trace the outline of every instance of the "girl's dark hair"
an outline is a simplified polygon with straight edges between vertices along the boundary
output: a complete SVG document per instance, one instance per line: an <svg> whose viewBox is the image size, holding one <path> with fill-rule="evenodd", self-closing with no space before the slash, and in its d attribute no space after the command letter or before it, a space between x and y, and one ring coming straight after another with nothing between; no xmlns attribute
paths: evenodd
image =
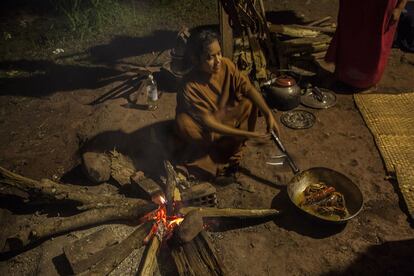
<svg viewBox="0 0 414 276"><path fill-rule="evenodd" d="M219 37L217 33L210 30L204 30L198 33L192 34L189 40L189 46L193 60L199 60L202 55L207 47L207 46L211 44L212 42L217 41L220 43Z"/></svg>

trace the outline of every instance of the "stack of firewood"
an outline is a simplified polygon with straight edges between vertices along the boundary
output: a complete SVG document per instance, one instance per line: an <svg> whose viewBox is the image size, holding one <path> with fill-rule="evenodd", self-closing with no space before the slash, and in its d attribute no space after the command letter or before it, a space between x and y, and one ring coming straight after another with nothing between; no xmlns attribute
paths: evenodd
<svg viewBox="0 0 414 276"><path fill-rule="evenodd" d="M6 195L24 195L27 201L34 202L38 200L53 203L70 201L77 203L77 209L74 215L66 217L49 218L38 224L29 224L25 226L4 241L0 241L0 253L18 253L28 249L35 244L65 233L110 222L121 222L131 224L138 224L129 236L120 241L110 240L111 233L107 230L100 230L63 248L66 257L74 273L78 275L108 275L127 257L135 250L145 246L143 257L138 265L138 275L153 275L157 267L157 256L166 240L161 231L149 236L157 222L152 214L160 208L159 202L127 197L117 194L97 193L89 189L91 187L59 183L46 179L39 181L22 176L0 167L0 195L8 191ZM130 176L130 183L138 186L146 194L145 198L150 198L161 193L165 195L167 216L177 216L184 219L182 223L177 229L179 238L170 238L173 242L169 248L179 275L226 275L226 270L221 260L216 254L209 237L203 229L204 219L229 217L242 219L269 218L276 216L279 212L274 209L242 209L207 207L216 205L215 188L209 183L201 183L193 186L187 185L185 189L177 193L181 181L171 164L165 160L166 179L163 187L137 173ZM194 206L185 206L185 201ZM16 194L9 192L15 190Z"/></svg>
<svg viewBox="0 0 414 276"><path fill-rule="evenodd" d="M283 40L279 41L279 45L278 50L282 52L282 55L288 59L296 58L303 59L315 58L316 59L324 57L329 46L329 44L336 29L336 24L329 22L332 18L328 16L318 20L316 20L306 25L278 25L270 24L269 28L271 32L279 36L284 36Z"/></svg>

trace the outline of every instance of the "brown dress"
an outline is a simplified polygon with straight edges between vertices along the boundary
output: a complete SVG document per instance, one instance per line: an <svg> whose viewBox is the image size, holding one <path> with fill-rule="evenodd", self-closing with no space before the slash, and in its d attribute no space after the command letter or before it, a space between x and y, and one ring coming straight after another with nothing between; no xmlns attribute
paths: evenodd
<svg viewBox="0 0 414 276"><path fill-rule="evenodd" d="M209 130L203 121L201 115L209 113L214 115L217 120L226 125L245 130L254 131L257 115L257 109L247 97L248 91L254 88L248 78L239 72L233 63L228 58L223 58L220 71L211 75L194 69L184 80L182 90L178 92L175 124L177 133L183 146L180 154L181 160L191 174L201 177L210 177L216 175L218 165L236 161L240 158L240 152L246 138L221 135Z"/></svg>

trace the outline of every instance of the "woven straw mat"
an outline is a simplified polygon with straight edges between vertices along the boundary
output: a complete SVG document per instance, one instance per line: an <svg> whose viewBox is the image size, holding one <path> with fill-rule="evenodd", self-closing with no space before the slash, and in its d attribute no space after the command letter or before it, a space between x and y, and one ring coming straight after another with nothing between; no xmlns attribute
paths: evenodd
<svg viewBox="0 0 414 276"><path fill-rule="evenodd" d="M409 214L410 214L412 219L414 219L414 167L411 167L411 170L408 170L399 166L396 167L396 172L400 190L406 203L408 210Z"/></svg>
<svg viewBox="0 0 414 276"><path fill-rule="evenodd" d="M400 189L407 204L408 209L414 220L414 93L404 93L402 94L355 94L354 99L367 125L373 134L377 145L380 151L386 167L387 171L392 174L396 174Z"/></svg>

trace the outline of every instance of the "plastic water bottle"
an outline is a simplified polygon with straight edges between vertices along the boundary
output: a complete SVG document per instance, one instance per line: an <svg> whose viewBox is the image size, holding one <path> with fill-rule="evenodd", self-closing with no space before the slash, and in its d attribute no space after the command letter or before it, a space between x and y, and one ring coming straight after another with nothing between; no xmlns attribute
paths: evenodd
<svg viewBox="0 0 414 276"><path fill-rule="evenodd" d="M152 74L151 73L148 77L148 83L146 88L147 92L147 109L150 110L156 110L158 106L157 105L158 97L158 93L157 86Z"/></svg>

